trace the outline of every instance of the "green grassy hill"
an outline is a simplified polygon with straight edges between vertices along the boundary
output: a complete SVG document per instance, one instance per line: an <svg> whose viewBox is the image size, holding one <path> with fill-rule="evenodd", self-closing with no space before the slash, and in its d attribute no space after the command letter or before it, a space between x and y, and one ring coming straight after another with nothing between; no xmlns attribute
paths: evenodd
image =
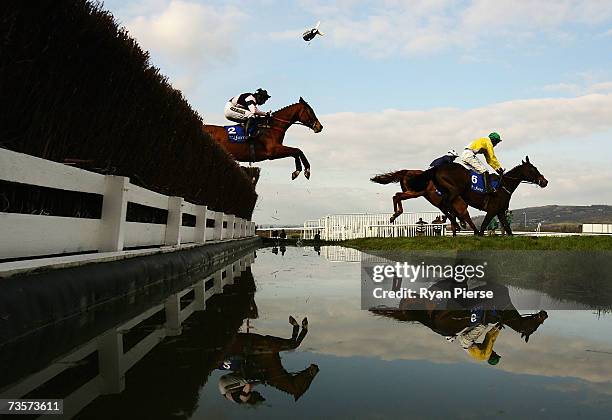
<svg viewBox="0 0 612 420"><path fill-rule="evenodd" d="M527 230L534 231L538 223L542 222L542 230L550 231L569 232L580 232L582 223L612 223L612 206L607 205L572 206L551 205L546 206L512 209L513 216L512 227L515 230ZM475 223L479 226L484 216L479 216L474 218Z"/></svg>

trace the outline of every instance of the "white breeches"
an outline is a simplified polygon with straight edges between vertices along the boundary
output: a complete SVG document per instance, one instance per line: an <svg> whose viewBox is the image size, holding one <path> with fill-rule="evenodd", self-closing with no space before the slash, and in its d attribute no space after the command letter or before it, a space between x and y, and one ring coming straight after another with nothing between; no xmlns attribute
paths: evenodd
<svg viewBox="0 0 612 420"><path fill-rule="evenodd" d="M483 174L488 172L487 168L478 157L474 154L472 150L466 148L461 155L460 160L465 164L472 169L478 172Z"/></svg>
<svg viewBox="0 0 612 420"><path fill-rule="evenodd" d="M229 101L228 101L225 106L224 110L224 114L227 119L231 121L238 122L243 122L247 119L256 115L248 110L246 110L238 107L234 105Z"/></svg>

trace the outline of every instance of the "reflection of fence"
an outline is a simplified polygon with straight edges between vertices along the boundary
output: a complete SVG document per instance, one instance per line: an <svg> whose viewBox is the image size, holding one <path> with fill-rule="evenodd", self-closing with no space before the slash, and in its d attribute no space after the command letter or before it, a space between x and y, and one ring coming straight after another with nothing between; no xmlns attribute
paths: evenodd
<svg viewBox="0 0 612 420"><path fill-rule="evenodd" d="M254 236L254 222L211 210L205 206L192 204L179 197L169 197L132 184L124 177L100 174L0 148L0 181L5 181L55 189L102 195L103 199L101 219L96 219L13 213L0 213L0 258L12 258L93 251L108 252L119 251L131 247L179 246L183 244L201 244L211 240L233 239ZM128 202L168 211L166 224L141 223L125 221ZM188 226L183 223L183 214L195 216L195 226Z"/></svg>
<svg viewBox="0 0 612 420"><path fill-rule="evenodd" d="M353 248L349 248L333 245L331 246L325 246L321 247L321 254L328 260L332 262L377 262L394 263L390 260L381 256L370 254Z"/></svg>
<svg viewBox="0 0 612 420"><path fill-rule="evenodd" d="M392 213L366 214L351 214L331 215L315 220L309 220L304 223L304 239L313 239L317 231L323 240L341 240L368 237L382 237L415 236L419 234L434 235L437 231L430 225L436 217L440 216L440 212L422 212L420 213L404 213L397 218L394 224L388 224ZM428 224L423 226L420 230L417 223L421 219ZM441 231L445 232L443 226Z"/></svg>
<svg viewBox="0 0 612 420"><path fill-rule="evenodd" d="M187 288L168 297L161 303L133 318L114 327L86 343L60 357L51 365L0 390L0 398L21 398L54 379L70 368L78 364L97 351L98 371L94 377L65 397L63 418L71 418L100 395L120 393L125 389L125 376L128 370L149 353L166 337L181 335L181 324L196 311L206 310L206 300L215 294L222 293L224 286L233 284L236 277L254 262L254 254L249 254L210 275ZM165 315L165 323L158 326L132 346L128 351L124 351L124 336L140 324L162 313ZM189 304L186 295L193 291L193 298Z"/></svg>
<svg viewBox="0 0 612 420"><path fill-rule="evenodd" d="M362 252L356 249L343 247L339 246L323 246L321 249L323 257L332 262L361 262Z"/></svg>

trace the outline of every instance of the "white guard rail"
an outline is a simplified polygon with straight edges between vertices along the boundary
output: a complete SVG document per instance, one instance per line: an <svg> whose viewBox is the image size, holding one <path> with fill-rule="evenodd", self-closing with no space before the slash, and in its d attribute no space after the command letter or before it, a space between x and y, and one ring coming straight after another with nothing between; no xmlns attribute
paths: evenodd
<svg viewBox="0 0 612 420"><path fill-rule="evenodd" d="M5 181L64 190L103 195L102 215L100 219L79 218L0 212L0 259L95 251L102 252L117 252L132 247L178 246L185 244L203 244L208 241L228 240L255 236L255 223L241 218L208 209L207 206L191 204L180 197L169 197L132 184L127 177L103 175L55 162L0 148L0 180ZM127 202L169 211L166 224L139 223L126 221ZM183 213L195 216L195 226L182 226ZM214 223L206 222L214 219Z"/></svg>

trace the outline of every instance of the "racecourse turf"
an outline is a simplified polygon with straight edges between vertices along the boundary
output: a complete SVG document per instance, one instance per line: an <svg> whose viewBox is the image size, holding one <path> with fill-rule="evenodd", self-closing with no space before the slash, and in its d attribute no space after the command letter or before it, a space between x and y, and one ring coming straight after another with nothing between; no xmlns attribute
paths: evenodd
<svg viewBox="0 0 612 420"><path fill-rule="evenodd" d="M492 236L478 237L474 236L440 237L423 236L422 237L388 238L367 238L347 240L336 244L363 250L584 250L612 250L612 236L570 236L562 237Z"/></svg>

